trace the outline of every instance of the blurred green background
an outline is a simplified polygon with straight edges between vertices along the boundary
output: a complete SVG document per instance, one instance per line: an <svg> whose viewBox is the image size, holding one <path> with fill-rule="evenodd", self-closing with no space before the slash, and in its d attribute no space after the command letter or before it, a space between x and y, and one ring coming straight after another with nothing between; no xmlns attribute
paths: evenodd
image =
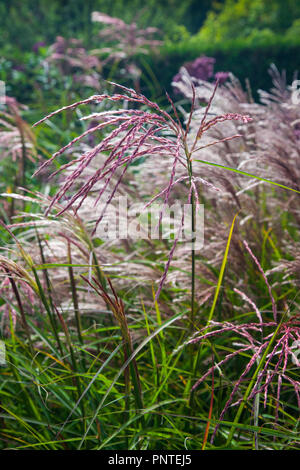
<svg viewBox="0 0 300 470"><path fill-rule="evenodd" d="M45 49L54 42L57 34L67 38L81 39L87 50L103 47L98 36L99 25L91 22L91 12L100 11L121 19L128 23L135 21L140 28L152 26L157 27L164 44L158 53L145 56L135 58L136 63L147 67L157 79L162 91L169 90L172 79L181 65L202 55L207 55L216 58L215 71L231 71L242 81L248 78L255 93L258 88L268 88L271 84L267 71L271 63L275 63L279 70L286 69L289 78L300 66L300 0L225 0L221 1L205 0L122 0L0 0L0 79L6 81L9 93L26 102L31 101L33 82L36 78L39 61L35 49L35 44L42 43ZM38 52L43 55L43 47Z"/></svg>

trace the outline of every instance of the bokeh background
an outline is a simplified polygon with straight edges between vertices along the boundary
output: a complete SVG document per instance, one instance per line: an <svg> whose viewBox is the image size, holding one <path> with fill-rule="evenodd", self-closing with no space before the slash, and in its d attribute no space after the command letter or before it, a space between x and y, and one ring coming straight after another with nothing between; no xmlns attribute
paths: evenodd
<svg viewBox="0 0 300 470"><path fill-rule="evenodd" d="M89 52L106 46L108 38L99 37L100 23L92 21L92 11L98 11L123 20L127 24L135 23L141 29L152 27L158 28L157 39L162 42L160 47L146 55L138 50L133 51L135 58L134 62L153 84L153 75L160 85L156 90L156 95L171 88L170 83L181 65L203 55L215 58L215 71L230 71L242 81L247 77L255 94L257 88L267 89L272 84L267 72L271 63L275 63L279 70L285 69L290 77L300 64L300 2L296 0L225 0L221 1L205 0L150 0L146 3L142 0L50 0L0 0L0 79L6 81L8 93L26 103L31 101L33 90L37 90L45 79L43 71L44 59L57 37L72 38L82 41L82 46ZM105 78L116 75L112 69L112 62L108 62L108 67L102 64L101 76ZM142 82L145 88L147 80L144 76Z"/></svg>

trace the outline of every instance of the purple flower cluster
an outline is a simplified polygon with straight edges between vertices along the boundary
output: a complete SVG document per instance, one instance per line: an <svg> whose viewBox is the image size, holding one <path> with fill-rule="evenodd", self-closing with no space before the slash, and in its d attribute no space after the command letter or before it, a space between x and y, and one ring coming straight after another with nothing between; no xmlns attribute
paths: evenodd
<svg viewBox="0 0 300 470"><path fill-rule="evenodd" d="M200 80L209 81L210 79L214 79L214 81L219 81L219 84L223 84L227 80L229 76L229 72L225 72L221 71L214 74L214 66L216 59L211 57L201 56L193 61L185 63L184 67L192 78L195 78ZM182 72L180 71L173 77L173 82L178 82L182 80Z"/></svg>
<svg viewBox="0 0 300 470"><path fill-rule="evenodd" d="M200 57L193 61L186 64L185 63L185 67L190 75L196 78L207 81L207 80L213 76L214 70L214 65L216 61L214 58L210 57L202 56L204 57Z"/></svg>

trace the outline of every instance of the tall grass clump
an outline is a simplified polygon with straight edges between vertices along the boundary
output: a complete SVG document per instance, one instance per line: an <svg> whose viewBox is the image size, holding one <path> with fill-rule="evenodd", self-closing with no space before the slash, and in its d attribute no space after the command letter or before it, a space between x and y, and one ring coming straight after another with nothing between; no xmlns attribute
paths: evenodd
<svg viewBox="0 0 300 470"><path fill-rule="evenodd" d="M299 112L292 99L292 90L283 81L284 77L273 68L274 88L270 93L261 92L262 103L254 103L249 88L245 91L234 77L224 84L204 82L189 76L185 69L175 84L184 97L178 104L167 95L167 106L163 108L135 90L111 82L112 94L98 94L63 107L41 119L35 125L54 123L57 130L61 113L78 116L83 130L60 148L36 170L35 176L52 181L51 194L23 189L22 194L7 192L1 194L2 200L22 201L23 210L0 225L0 234L3 239L0 258L1 283L0 288L1 334L7 351L0 391L1 444L3 448L56 450L65 449L204 449L295 449L298 445L299 382L298 378L300 333L297 278L299 270L298 253L298 128ZM183 215L170 240L163 237L136 239L103 239L98 229L105 224L112 229L111 207L117 208L118 195L126 195L131 205L138 203L145 209L157 202L161 202L156 229L158 233L168 206L178 201L192 205L192 217L187 221ZM198 213L203 203L205 207L204 245L199 251L194 246ZM180 239L180 232L188 223L191 236L189 250Z"/></svg>
<svg viewBox="0 0 300 470"><path fill-rule="evenodd" d="M73 168L54 197L46 212L47 215L55 203L60 201L74 186L82 173L99 153L108 152L108 157L104 162L71 197L69 201L58 214L62 214L72 206L76 214L95 184L104 181L103 185L96 198L96 204L100 201L104 192L109 186L114 175L118 174L117 181L113 184L103 210L96 222L93 234L95 234L97 227L103 218L107 207L114 197L119 185L129 166L142 157L146 157L158 162L167 160L169 165L169 179L166 186L146 204L147 208L157 197L162 197L164 206L168 203L170 194L175 185L182 181L187 181L187 201L192 204L192 233L196 231L195 222L195 212L199 205L199 198L196 185L197 181L194 177L192 163L195 153L204 147L197 148L197 144L203 134L216 125L221 122L234 120L246 123L251 121L250 116L236 113L228 113L209 118L208 113L217 87L217 83L206 108L197 132L192 142L188 140L189 129L193 116L196 97L194 93L190 115L184 128L173 102L169 98L174 117L149 100L143 95L137 93L133 90L117 85L127 94L97 95L83 101L80 101L52 113L39 121L36 125L65 110L74 109L83 104L101 103L105 100L116 102L125 102L147 106L148 110L123 109L94 113L84 118L100 121L58 151L38 169L35 175L39 174L53 161L76 143L85 137L103 129L112 129L101 142L78 158L60 167L58 172ZM177 243L176 238L156 294L156 300L159 295ZM194 254L192 249L192 284L191 321L194 321L194 279L195 263ZM240 136L237 134L226 137L221 141L233 139ZM180 178L176 178L177 174L177 167L181 167ZM208 184L205 180L198 179L201 183ZM159 219L161 223L162 212Z"/></svg>

